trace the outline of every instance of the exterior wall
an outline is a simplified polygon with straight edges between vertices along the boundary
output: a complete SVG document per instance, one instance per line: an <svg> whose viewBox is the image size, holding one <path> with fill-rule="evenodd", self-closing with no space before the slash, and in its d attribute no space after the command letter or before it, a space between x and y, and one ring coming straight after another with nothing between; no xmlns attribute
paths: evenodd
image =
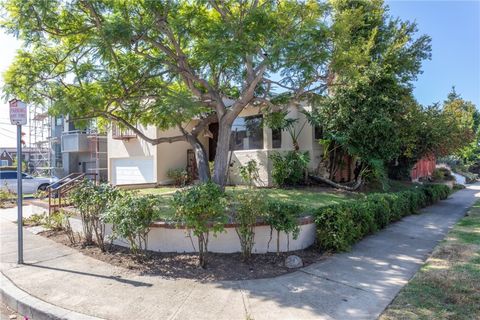
<svg viewBox="0 0 480 320"><path fill-rule="evenodd" d="M192 148L190 144L186 142L164 143L154 146L138 138L127 140L114 140L110 131L108 137L108 178L110 182L114 182L112 163L117 159L139 159L148 157L153 159L156 184L167 184L172 182L167 175L168 169L187 168L187 151ZM272 165L269 156L274 152L286 152L294 149L291 137L286 130L282 132L281 148L272 148L272 130L267 127L263 127L263 149L243 150L237 150L229 155L230 167L228 174L228 184L242 184L238 171L239 166L244 165L252 159L256 160L259 166L260 181L256 182L258 186L271 186L273 182L271 176ZM309 108L305 106L296 107L290 106L288 117L297 119L297 130L301 130L298 139L300 151L309 152L311 160L309 166L309 170L315 170L322 158L322 148L314 138L314 128L308 123L306 118L299 108ZM141 129L150 137L165 137L176 136L180 134L179 129L160 130L149 126ZM260 114L259 107L248 107L240 113L239 117L246 117ZM205 134L200 134L199 137L208 155L209 139ZM192 127L197 123L193 120L187 129Z"/></svg>
<svg viewBox="0 0 480 320"><path fill-rule="evenodd" d="M157 156L156 147L145 141L139 138L134 138L127 140L117 140L112 138L112 133L110 130L107 135L108 153L108 179L110 182L115 184L115 169L113 165L116 160L121 160L128 159L135 160L152 159L152 168L147 168L153 171L153 175L156 176L157 168L154 164L157 162ZM140 130L150 137L155 138L157 135L157 129L153 126L149 126L145 127L140 127Z"/></svg>
<svg viewBox="0 0 480 320"><path fill-rule="evenodd" d="M170 169L186 169L187 165L187 151L193 147L187 142L175 142L170 144L166 143L160 144L156 146L156 153L157 157L156 166L157 173L156 178L158 184L168 184L174 182L166 175ZM157 135L159 137L169 137L181 135L181 133L177 128L163 131L158 130ZM208 155L208 138L200 134L198 138L203 145ZM193 121L185 128L188 130L192 129L196 125L197 121Z"/></svg>
<svg viewBox="0 0 480 320"><path fill-rule="evenodd" d="M257 162L259 169L259 179L256 183L257 186L266 187L273 185L273 180L271 176L272 163L269 157L272 153L277 152L284 153L293 150L293 142L290 135L287 131L282 131L281 148L272 148L272 130L267 127L263 127L264 141L264 149L240 150L234 151L230 156L231 160L231 165L228 176L228 182L231 184L243 184L242 180L239 174L239 167L245 164L252 159ZM314 138L314 128L308 122L305 115L299 110L302 108L309 109L305 106L296 107L290 106L287 117L298 120L296 124L298 133L300 131L298 138L298 142L301 152L308 152L310 156L309 170L315 170L322 159L322 150L320 145ZM259 114L259 108L247 108L238 116L243 117L250 116Z"/></svg>

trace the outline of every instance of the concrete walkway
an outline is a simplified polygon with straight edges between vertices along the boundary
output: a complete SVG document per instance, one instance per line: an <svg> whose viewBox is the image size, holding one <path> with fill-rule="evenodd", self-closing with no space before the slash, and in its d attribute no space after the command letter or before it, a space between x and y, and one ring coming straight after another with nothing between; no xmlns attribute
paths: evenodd
<svg viewBox="0 0 480 320"><path fill-rule="evenodd" d="M74 250L25 231L25 265L16 266L16 225L11 222L15 215L15 209L0 210L0 223L1 257L0 270L2 274L1 288L5 297L8 291L20 288L19 292L42 308L51 308L59 318L79 319L81 314L107 319L242 319L299 319L375 319L421 266L438 241L442 239L452 225L461 217L480 195L480 183L456 193L448 199L423 210L421 215L410 216L380 232L366 238L355 246L351 252L335 255L323 261L290 274L270 279L242 281L201 282L182 279L168 279L156 276L141 276L127 270L115 267L81 254Z"/></svg>

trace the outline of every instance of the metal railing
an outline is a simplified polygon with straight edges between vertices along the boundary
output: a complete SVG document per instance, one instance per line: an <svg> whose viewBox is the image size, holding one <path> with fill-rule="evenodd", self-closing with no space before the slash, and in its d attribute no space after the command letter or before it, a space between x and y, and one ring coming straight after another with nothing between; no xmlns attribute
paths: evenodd
<svg viewBox="0 0 480 320"><path fill-rule="evenodd" d="M118 140L126 140L130 139L137 138L137 134L132 130L127 128L122 128L117 125L113 124L112 127L112 138Z"/></svg>
<svg viewBox="0 0 480 320"><path fill-rule="evenodd" d="M62 208L70 205L67 198L68 194L82 183L84 179L90 176L93 177L93 181L97 183L97 173L72 173L48 186L47 188L49 203L49 215L60 210Z"/></svg>

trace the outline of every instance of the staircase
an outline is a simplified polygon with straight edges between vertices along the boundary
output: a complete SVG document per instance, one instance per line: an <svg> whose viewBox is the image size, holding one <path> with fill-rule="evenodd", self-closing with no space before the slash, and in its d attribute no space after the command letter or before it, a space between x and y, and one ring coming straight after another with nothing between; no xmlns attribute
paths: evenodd
<svg viewBox="0 0 480 320"><path fill-rule="evenodd" d="M71 204L68 199L68 194L79 186L83 181L89 177L97 184L97 173L72 173L52 184L47 187L49 208L49 215L55 212L57 212L62 208L69 206Z"/></svg>

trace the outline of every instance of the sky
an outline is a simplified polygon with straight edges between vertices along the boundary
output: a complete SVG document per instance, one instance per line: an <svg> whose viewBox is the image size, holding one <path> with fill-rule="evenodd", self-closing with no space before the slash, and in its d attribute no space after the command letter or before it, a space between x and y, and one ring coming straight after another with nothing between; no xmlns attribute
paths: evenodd
<svg viewBox="0 0 480 320"><path fill-rule="evenodd" d="M432 59L423 63L423 72L415 83L414 95L421 104L426 105L443 101L446 97L452 86L456 86L456 91L465 99L473 102L480 110L480 0L466 1L439 1L427 0L423 1L401 0L387 0L391 15L405 20L416 21L418 26L418 34L428 34L432 39ZM15 126L9 125L8 112L8 103L0 97L0 147L15 147ZM16 51L21 45L16 39L0 30L0 74L4 72L12 61ZM28 129L25 127L24 131L28 138ZM0 76L0 88L4 85Z"/></svg>

